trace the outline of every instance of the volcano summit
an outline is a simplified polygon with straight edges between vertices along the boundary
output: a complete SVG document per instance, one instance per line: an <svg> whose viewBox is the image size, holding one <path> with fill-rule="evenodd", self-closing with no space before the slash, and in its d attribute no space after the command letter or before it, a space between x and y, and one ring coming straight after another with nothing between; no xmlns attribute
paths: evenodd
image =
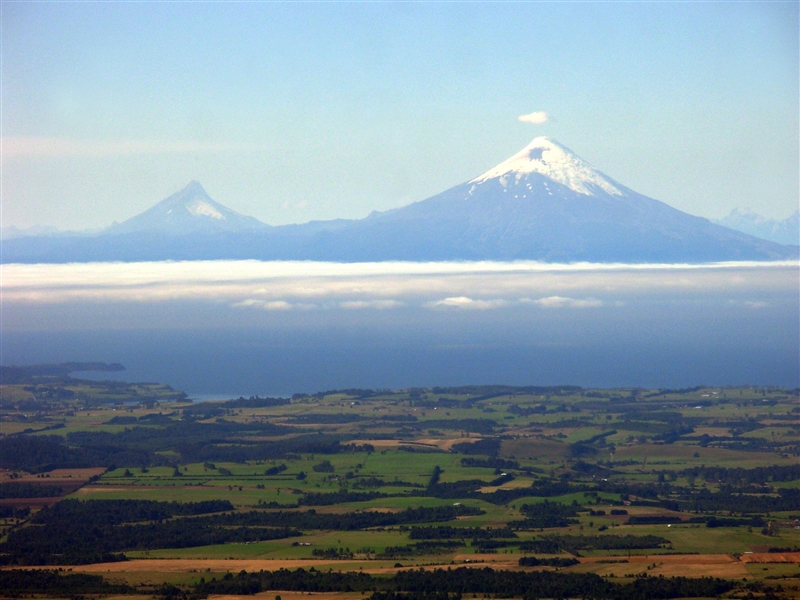
<svg viewBox="0 0 800 600"><path fill-rule="evenodd" d="M38 262L231 259L348 261L537 260L552 262L589 262L658 263L796 259L800 249L754 237L691 215L629 189L597 170L554 140L540 136L516 154L476 178L423 201L356 220L339 220L273 227L236 213L210 199L197 181L142 214L92 236L29 237L3 241L3 262Z"/></svg>

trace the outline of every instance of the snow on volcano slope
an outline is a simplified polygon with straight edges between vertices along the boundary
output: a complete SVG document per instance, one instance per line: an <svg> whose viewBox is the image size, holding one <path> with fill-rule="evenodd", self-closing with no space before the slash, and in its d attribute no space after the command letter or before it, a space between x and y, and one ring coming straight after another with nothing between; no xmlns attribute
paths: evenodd
<svg viewBox="0 0 800 600"><path fill-rule="evenodd" d="M210 198L200 183L192 180L185 188L163 200L148 210L108 229L108 233L121 234L140 232L156 232L169 235L186 235L194 233L236 232L248 232L261 230L269 227L252 217L242 215L226 207Z"/></svg>
<svg viewBox="0 0 800 600"><path fill-rule="evenodd" d="M612 181L565 147L546 137L537 137L521 151L474 179L470 183L482 183L492 179L498 179L503 186L507 185L509 177L514 177L517 181L531 173L537 173L582 195L594 195L597 189L611 195L622 195L623 193Z"/></svg>

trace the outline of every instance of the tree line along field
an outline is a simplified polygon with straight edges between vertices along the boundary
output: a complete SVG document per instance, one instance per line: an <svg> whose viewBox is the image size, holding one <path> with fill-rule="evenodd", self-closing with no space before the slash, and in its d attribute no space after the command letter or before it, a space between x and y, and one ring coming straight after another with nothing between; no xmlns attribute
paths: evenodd
<svg viewBox="0 0 800 600"><path fill-rule="evenodd" d="M3 594L54 597L89 595L184 597L315 592L328 595L369 594L376 600L449 599L477 592L490 597L562 598L795 597L800 593L800 391L751 387L668 390L488 386L394 390L338 390L284 398L239 398L224 402L195 403L166 385L84 381L70 376L67 367L40 366L4 374L0 395L0 557Z"/></svg>

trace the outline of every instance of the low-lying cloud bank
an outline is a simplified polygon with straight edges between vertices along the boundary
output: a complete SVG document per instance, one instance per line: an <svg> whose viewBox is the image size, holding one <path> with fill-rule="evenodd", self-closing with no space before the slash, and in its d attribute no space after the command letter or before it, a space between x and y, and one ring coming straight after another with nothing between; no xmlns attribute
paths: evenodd
<svg viewBox="0 0 800 600"><path fill-rule="evenodd" d="M344 263L232 261L199 261L195 262L103 263L52 265L3 265L1 294L5 305L92 303L168 303L178 301L222 303L232 309L251 309L271 311L336 309L353 310L387 310L408 308L481 310L517 308L560 309L593 309L617 306L639 297L717 297L736 301L755 308L766 305L765 295L797 293L800 270L796 261L765 263L746 262L693 265L554 264L533 262L413 263Z"/></svg>

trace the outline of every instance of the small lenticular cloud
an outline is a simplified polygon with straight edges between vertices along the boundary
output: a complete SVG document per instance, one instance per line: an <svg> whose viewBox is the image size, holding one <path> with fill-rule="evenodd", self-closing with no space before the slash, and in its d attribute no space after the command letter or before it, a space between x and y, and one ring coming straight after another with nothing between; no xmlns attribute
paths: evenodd
<svg viewBox="0 0 800 600"><path fill-rule="evenodd" d="M549 117L548 113L544 111L538 111L528 114L520 115L517 120L525 123L529 123L538 125L543 124L548 121Z"/></svg>
<svg viewBox="0 0 800 600"><path fill-rule="evenodd" d="M429 306L436 307L452 307L466 309L473 309L482 310L498 308L506 306L508 302L502 299L486 300L480 300L462 296L460 297L449 297L436 302L430 303Z"/></svg>
<svg viewBox="0 0 800 600"><path fill-rule="evenodd" d="M292 308L291 304L285 301L268 301L257 299L248 298L240 302L233 304L234 307L241 308L256 308L264 310L288 310Z"/></svg>

